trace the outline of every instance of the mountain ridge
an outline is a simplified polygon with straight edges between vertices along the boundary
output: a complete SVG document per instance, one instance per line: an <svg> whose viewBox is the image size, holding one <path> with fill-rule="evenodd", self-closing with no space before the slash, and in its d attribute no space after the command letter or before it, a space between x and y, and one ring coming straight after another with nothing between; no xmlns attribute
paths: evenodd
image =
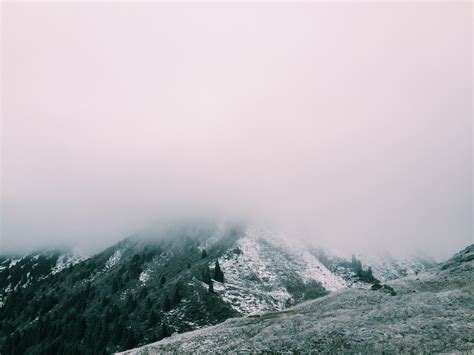
<svg viewBox="0 0 474 355"><path fill-rule="evenodd" d="M227 320L221 324L184 334L177 334L160 342L122 353L132 355L171 352L202 352L211 351L215 353L234 352L374 352L435 352L472 351L474 347L474 265L474 245L470 245L450 259L426 271L388 282L397 292L397 296L392 297L383 290L356 288L342 290L314 300L305 302L283 311Z"/></svg>
<svg viewBox="0 0 474 355"><path fill-rule="evenodd" d="M49 276L13 290L0 308L0 346L5 354L22 352L37 353L107 353L124 350L156 341L175 333L184 333L219 323L231 318L284 310L307 300L321 297L338 290L356 287L368 289L374 283L381 284L359 259L348 260L323 256L305 245L291 244L288 239L276 234L270 230L236 224L204 224L172 225L131 236L100 252L74 264L67 264L58 256L50 262L44 272ZM27 269L18 269L20 276L27 274ZM219 267L223 275L216 275ZM48 330L44 330L44 324L49 324Z"/></svg>

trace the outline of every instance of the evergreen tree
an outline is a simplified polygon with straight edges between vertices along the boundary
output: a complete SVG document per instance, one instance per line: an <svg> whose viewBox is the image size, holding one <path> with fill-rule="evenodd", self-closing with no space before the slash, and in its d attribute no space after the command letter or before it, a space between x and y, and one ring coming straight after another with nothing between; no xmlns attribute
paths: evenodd
<svg viewBox="0 0 474 355"><path fill-rule="evenodd" d="M166 280L166 279L165 275L162 275L160 279L160 286L163 286L165 284Z"/></svg>
<svg viewBox="0 0 474 355"><path fill-rule="evenodd" d="M201 255L201 259L203 259L207 257L207 253L205 249L203 249Z"/></svg>
<svg viewBox="0 0 474 355"><path fill-rule="evenodd" d="M135 337L133 331L130 329L128 329L127 336L125 342L125 349L130 349L135 347L136 343Z"/></svg>
<svg viewBox="0 0 474 355"><path fill-rule="evenodd" d="M369 278L373 278L373 274L371 266L369 266L366 272L367 273L367 277Z"/></svg>
<svg viewBox="0 0 474 355"><path fill-rule="evenodd" d="M173 297L173 304L176 305L181 301L180 287L179 283L178 285L177 283Z"/></svg>
<svg viewBox="0 0 474 355"><path fill-rule="evenodd" d="M125 342L123 338L125 330L124 324L122 320L123 319L119 319L113 328L112 342L114 345L118 345Z"/></svg>
<svg viewBox="0 0 474 355"><path fill-rule="evenodd" d="M356 274L356 275L360 276L363 270L361 261L357 259L354 255L352 255L351 266L354 271Z"/></svg>
<svg viewBox="0 0 474 355"><path fill-rule="evenodd" d="M219 263L217 259L216 261L214 271L214 278L215 280L223 283L224 281L224 274L221 269Z"/></svg>
<svg viewBox="0 0 474 355"><path fill-rule="evenodd" d="M208 266L207 266L203 269L202 276L202 281L208 284L211 282L211 274L210 270Z"/></svg>
<svg viewBox="0 0 474 355"><path fill-rule="evenodd" d="M163 303L163 311L166 312L170 311L171 309L171 303L169 298L168 295L166 295Z"/></svg>
<svg viewBox="0 0 474 355"><path fill-rule="evenodd" d="M160 338L164 338L169 336L170 335L168 329L168 328L165 323L162 323L160 334Z"/></svg>
<svg viewBox="0 0 474 355"><path fill-rule="evenodd" d="M84 319L84 318L81 317L79 322L77 326L77 339L80 340L84 337L86 331L87 325Z"/></svg>
<svg viewBox="0 0 474 355"><path fill-rule="evenodd" d="M158 318L155 312L155 311L152 310L149 317L148 322L149 327L153 327L157 324L158 320Z"/></svg>
<svg viewBox="0 0 474 355"><path fill-rule="evenodd" d="M214 293L214 288L212 279L211 281L210 279L208 291L212 293Z"/></svg>
<svg viewBox="0 0 474 355"><path fill-rule="evenodd" d="M148 310L152 308L152 302L148 296L145 303L145 309Z"/></svg>
<svg viewBox="0 0 474 355"><path fill-rule="evenodd" d="M127 309L129 313L134 311L137 305L137 303L136 301L130 293L127 298L126 305Z"/></svg>
<svg viewBox="0 0 474 355"><path fill-rule="evenodd" d="M148 294L148 290L147 286L143 286L140 291L139 296L140 299L145 298Z"/></svg>

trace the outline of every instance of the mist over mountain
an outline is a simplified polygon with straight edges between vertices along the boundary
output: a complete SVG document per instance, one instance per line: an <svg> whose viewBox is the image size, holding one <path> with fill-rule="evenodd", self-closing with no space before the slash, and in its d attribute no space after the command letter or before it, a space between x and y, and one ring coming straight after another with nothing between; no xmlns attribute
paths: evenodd
<svg viewBox="0 0 474 355"><path fill-rule="evenodd" d="M131 236L97 254L86 256L68 250L38 251L28 255L4 257L0 258L0 346L4 354L40 353L59 354L108 353L125 350L157 341L178 333L184 333L218 324L230 318L256 316L272 312L285 311L300 303L353 289L372 289L394 298L400 292L386 283L407 276L416 276L437 266L436 262L419 258L399 260L390 258L368 264L359 257L343 258L321 248L313 249L303 243L298 245L267 229L233 223L193 223L167 224Z"/></svg>
<svg viewBox="0 0 474 355"><path fill-rule="evenodd" d="M346 253L386 250L405 255L417 249L446 258L472 241L472 101L471 12L469 3L328 4L276 4L66 3L38 4L7 2L2 3L2 142L1 251L15 252L65 244L96 252L163 218L202 213L217 217L241 218L295 231L286 233L290 239L298 235L334 249L346 249Z"/></svg>
<svg viewBox="0 0 474 355"><path fill-rule="evenodd" d="M0 5L0 355L96 355L116 353L149 354L166 352L373 353L452 353L473 351L473 174L472 123L473 112L472 3L459 1L449 2L184 2L36 2L2 1Z"/></svg>

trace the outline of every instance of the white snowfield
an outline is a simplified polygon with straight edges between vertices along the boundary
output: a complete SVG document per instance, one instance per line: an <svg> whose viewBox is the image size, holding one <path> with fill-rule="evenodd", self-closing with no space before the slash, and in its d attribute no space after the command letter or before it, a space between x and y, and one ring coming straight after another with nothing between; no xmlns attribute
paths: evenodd
<svg viewBox="0 0 474 355"><path fill-rule="evenodd" d="M393 297L385 289L376 290L353 288L338 291L321 298L303 303L283 311L232 319L215 326L203 328L192 332L174 335L159 342L128 351L123 354L196 353L219 353L238 352L251 353L268 351L273 352L372 353L472 353L474 349L474 244L447 261L417 275L412 275L387 283L397 291Z"/></svg>
<svg viewBox="0 0 474 355"><path fill-rule="evenodd" d="M277 237L273 234L252 228L248 228L243 236L238 240L234 249L227 252L223 257L219 258L219 262L225 273L225 284L215 282L214 290L237 311L245 315L256 314L264 312L284 309L287 302L293 299L286 286L290 280L298 279L305 283L312 281L319 282L327 291L335 291L346 287L344 280L330 272L326 267L319 262L315 256L304 250L296 247L290 247L284 240Z"/></svg>
<svg viewBox="0 0 474 355"><path fill-rule="evenodd" d="M75 250L73 252L69 254L61 255L58 259L56 264L54 268L52 269L51 274L56 274L67 268L75 265L89 258L80 252Z"/></svg>

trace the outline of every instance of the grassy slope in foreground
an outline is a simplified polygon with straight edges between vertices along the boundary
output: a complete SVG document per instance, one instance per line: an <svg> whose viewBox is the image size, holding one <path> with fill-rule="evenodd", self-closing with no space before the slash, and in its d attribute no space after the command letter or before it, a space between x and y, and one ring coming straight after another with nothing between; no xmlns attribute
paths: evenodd
<svg viewBox="0 0 474 355"><path fill-rule="evenodd" d="M397 296L391 296L381 290L350 289L334 293L319 299L307 302L284 311L264 314L260 316L230 319L221 324L187 333L175 335L162 341L129 351L128 354L151 354L165 352L185 352L274 351L331 352L336 351L387 352L439 352L468 351L474 349L474 246L473 244L448 261L426 272L393 281L389 283L397 292Z"/></svg>

